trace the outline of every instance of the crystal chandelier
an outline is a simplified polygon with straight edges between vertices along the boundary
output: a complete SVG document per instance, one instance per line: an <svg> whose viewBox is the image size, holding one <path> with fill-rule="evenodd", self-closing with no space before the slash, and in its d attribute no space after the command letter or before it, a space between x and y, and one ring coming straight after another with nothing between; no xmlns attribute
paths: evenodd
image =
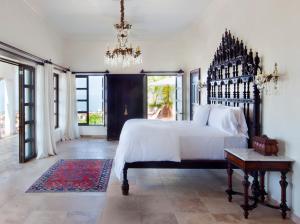
<svg viewBox="0 0 300 224"><path fill-rule="evenodd" d="M133 64L136 65L136 64L140 64L142 63L141 52L140 48L136 46L136 49L132 48L132 45L128 46L128 36L131 29L132 25L125 21L124 18L124 0L120 0L121 10L121 15L120 22L119 24L115 24L114 26L117 31L117 42L118 40L117 46L113 49L108 49L106 52L105 56L105 60L106 64L113 66L119 65L120 63L123 67L127 67Z"/></svg>

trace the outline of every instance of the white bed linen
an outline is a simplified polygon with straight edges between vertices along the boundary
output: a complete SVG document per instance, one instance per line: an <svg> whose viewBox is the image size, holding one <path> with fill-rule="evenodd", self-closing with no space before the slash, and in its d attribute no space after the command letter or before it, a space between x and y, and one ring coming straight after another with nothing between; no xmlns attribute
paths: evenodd
<svg viewBox="0 0 300 224"><path fill-rule="evenodd" d="M181 159L184 160L197 159L218 160L225 159L224 148L247 148L247 139L242 136L226 136L226 133L218 133L223 136L208 138L201 136L181 136L180 141ZM214 145L210 144L210 147L207 147L209 141L215 141L215 139L219 139L222 141L223 147L219 148L218 149L219 143L214 147Z"/></svg>
<svg viewBox="0 0 300 224"><path fill-rule="evenodd" d="M246 147L246 138L239 136L233 136L229 134L208 126L201 127L190 121L169 121L171 122L140 119L134 119L126 122L123 127L120 138L119 144L116 152L114 169L117 176L120 180L122 177L122 173L125 162L150 161L173 161L178 162L182 159L224 159L224 147Z"/></svg>
<svg viewBox="0 0 300 224"><path fill-rule="evenodd" d="M122 172L125 162L148 161L173 161L178 162L182 159L180 157L179 138L176 132L172 130L175 129L176 123L172 122L165 122L152 120L140 119L134 119L126 121L122 129L119 142L116 153L115 160L115 171L118 178L121 179Z"/></svg>

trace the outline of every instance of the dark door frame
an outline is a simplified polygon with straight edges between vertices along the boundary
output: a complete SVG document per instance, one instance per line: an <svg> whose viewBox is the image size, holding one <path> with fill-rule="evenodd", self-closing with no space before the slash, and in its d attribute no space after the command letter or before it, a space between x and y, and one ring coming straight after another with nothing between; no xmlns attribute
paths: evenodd
<svg viewBox="0 0 300 224"><path fill-rule="evenodd" d="M20 64L19 67L19 129L20 127L19 136L19 162L24 163L36 157L37 156L36 149L36 130L35 123L36 125L35 116L35 111L36 107L35 100L35 68L31 66ZM25 73L26 69L30 74L31 78L30 79L30 83L25 83ZM25 92L27 88L29 92L30 101L26 103ZM30 155L26 156L26 144L29 144L31 148L30 151ZM29 126L30 137L26 137L26 125L30 125ZM30 120L26 120L26 107L28 107Z"/></svg>

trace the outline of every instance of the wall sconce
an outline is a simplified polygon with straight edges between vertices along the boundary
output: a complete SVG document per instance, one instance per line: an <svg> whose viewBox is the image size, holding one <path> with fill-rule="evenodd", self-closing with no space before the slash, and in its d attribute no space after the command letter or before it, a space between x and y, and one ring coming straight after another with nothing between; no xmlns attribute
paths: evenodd
<svg viewBox="0 0 300 224"><path fill-rule="evenodd" d="M258 89L261 91L265 89L267 89L270 84L274 84L274 89L277 90L278 88L278 82L279 78L278 67L277 63L275 63L274 71L271 74L265 73L258 74L255 78L255 84L256 84Z"/></svg>
<svg viewBox="0 0 300 224"><path fill-rule="evenodd" d="M202 89L207 87L207 83L206 82L202 82L200 79L198 82L197 88L198 86L198 91L201 91Z"/></svg>

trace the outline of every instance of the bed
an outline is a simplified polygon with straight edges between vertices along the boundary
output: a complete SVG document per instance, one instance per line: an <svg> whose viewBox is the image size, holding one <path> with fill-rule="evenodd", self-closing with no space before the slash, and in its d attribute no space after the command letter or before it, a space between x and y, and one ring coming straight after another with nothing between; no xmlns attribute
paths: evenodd
<svg viewBox="0 0 300 224"><path fill-rule="evenodd" d="M222 131L207 126L203 127L197 127L189 121L173 122L152 121L139 119L126 121L121 133L120 140L115 159L115 170L118 177L123 181L122 186L122 191L123 195L128 195L129 191L129 185L127 175L128 169L137 168L164 168L187 169L227 169L227 163L224 157L224 147L243 147L251 146L252 137L256 135L260 135L261 126L260 115L260 94L255 83L255 77L260 69L260 60L257 53L254 57L252 50L248 51L243 42L231 35L227 29L208 69L207 86L207 103L210 105L222 105L226 107L234 107L242 109L248 129L247 137L238 135L229 135ZM152 136L155 140L155 143L148 136Z"/></svg>

